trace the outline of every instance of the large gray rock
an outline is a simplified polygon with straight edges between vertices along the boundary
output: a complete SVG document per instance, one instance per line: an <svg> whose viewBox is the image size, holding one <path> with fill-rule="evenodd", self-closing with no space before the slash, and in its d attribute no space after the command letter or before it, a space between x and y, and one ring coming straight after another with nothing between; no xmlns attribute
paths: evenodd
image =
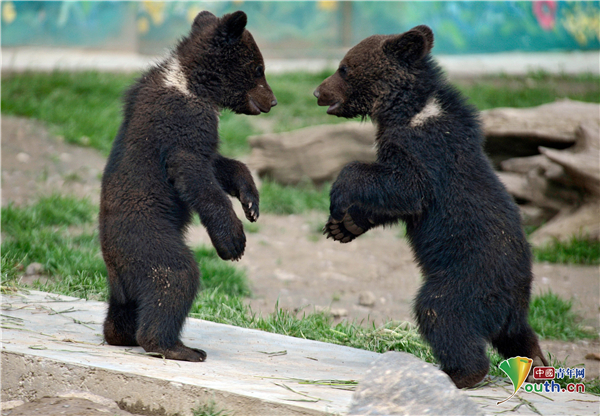
<svg viewBox="0 0 600 416"><path fill-rule="evenodd" d="M504 172L497 173L509 192L515 197L545 211L554 211L555 215L544 218L546 222L531 235L530 241L536 245L544 245L556 239L566 242L574 236L595 240L600 238L600 154L600 127L596 121L582 124L573 132L575 139L574 146L562 151L539 146L541 154L529 157L508 159L500 163Z"/></svg>
<svg viewBox="0 0 600 416"><path fill-rule="evenodd" d="M482 415L480 408L463 392L457 389L449 377L431 364L426 363L407 353L387 352L376 360L359 383L352 400L349 415Z"/></svg>
<svg viewBox="0 0 600 416"><path fill-rule="evenodd" d="M514 157L523 157L539 154L538 146L563 149L572 145L576 140L576 128L583 123L591 123L599 126L600 120L599 116L600 105L564 99L551 103L529 108L497 108L481 112L481 116L486 138L485 147L487 152L496 166L503 160Z"/></svg>
<svg viewBox="0 0 600 416"><path fill-rule="evenodd" d="M375 129L371 123L348 122L343 124L313 126L289 132L267 134L250 137L249 140L252 150L248 163L249 167L256 170L261 178L268 177L279 183L287 185L294 185L309 179L314 183L318 185L335 179L343 166L352 161L362 161L367 162L374 161L376 157L374 146Z"/></svg>

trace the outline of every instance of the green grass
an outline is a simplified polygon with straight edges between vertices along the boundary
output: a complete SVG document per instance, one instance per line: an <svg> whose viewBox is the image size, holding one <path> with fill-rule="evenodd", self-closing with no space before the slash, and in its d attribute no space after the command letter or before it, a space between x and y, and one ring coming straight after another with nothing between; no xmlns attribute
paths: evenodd
<svg viewBox="0 0 600 416"><path fill-rule="evenodd" d="M37 282L33 285L36 289L90 299L106 300L108 292L106 284L107 273L100 251L97 229L97 207L88 201L66 196L55 195L42 198L36 203L26 207L16 207L12 205L2 208L2 284L8 288L16 286L18 276L24 267L33 262L42 263L44 274L50 277L46 283ZM230 296L249 296L250 292L247 280L243 271L219 259L214 249L202 247L193 250L200 267L203 287L217 290Z"/></svg>
<svg viewBox="0 0 600 416"><path fill-rule="evenodd" d="M247 140L248 136L260 133L255 129L250 121L249 116L238 115L228 110L224 110L221 115L219 123L219 134L221 143L220 150L224 155L231 157L237 157L246 154L250 152L250 147Z"/></svg>
<svg viewBox="0 0 600 416"><path fill-rule="evenodd" d="M535 332L541 337L547 339L556 339L564 341L571 341L583 338L596 338L597 334L590 333L581 329L577 322L578 317L572 310L572 301L562 299L551 291L540 296L534 296L530 305L529 321Z"/></svg>
<svg viewBox="0 0 600 416"><path fill-rule="evenodd" d="M257 233L259 232L261 227L259 223L246 221L244 219L243 224L244 230L246 233L250 233L252 234Z"/></svg>
<svg viewBox="0 0 600 416"><path fill-rule="evenodd" d="M64 137L69 142L94 147L107 155L121 121L121 98L126 88L133 83L137 75L93 72L69 72L57 71L50 73L16 73L3 76L1 84L2 88L1 107L2 113L39 119L53 126L53 132ZM261 124L255 118L224 111L220 123L223 154L236 157L249 151L246 138L250 135L264 132L264 128L256 127L263 123L271 125L270 130L277 132L292 130L313 125L339 123L347 120L327 115L324 108L317 106L313 91L332 71L326 71L314 74L299 72L266 76L280 104L269 113L260 116ZM526 107L551 102L562 97L591 102L600 102L600 77L591 75L572 76L532 73L525 77L505 76L490 76L473 80L459 80L455 83L480 110L497 107Z"/></svg>
<svg viewBox="0 0 600 416"><path fill-rule="evenodd" d="M17 267L35 262L41 263L45 274L49 276L62 276L59 283L51 280L43 286L45 290L87 298L106 299L106 270L98 248L98 240L96 228L92 225L97 215L97 209L89 201L55 195L40 199L36 204L23 208L18 208L12 205L3 208L1 221L3 234L2 251L3 263L7 263L10 273L14 276Z"/></svg>
<svg viewBox="0 0 600 416"><path fill-rule="evenodd" d="M281 185L276 182L266 179L262 184L260 190L260 206L261 212L283 215L294 214L298 214L313 210L328 212L329 208L329 194L330 186L326 184L319 188L309 183L293 187Z"/></svg>
<svg viewBox="0 0 600 416"><path fill-rule="evenodd" d="M233 266L229 263L221 260L213 247L200 247L194 249L195 258L199 264L204 288L210 290L212 289L229 296L236 296L241 297L250 296L251 292L244 272L240 269Z"/></svg>
<svg viewBox="0 0 600 416"><path fill-rule="evenodd" d="M232 414L223 409L219 409L214 401L210 401L207 403L202 404L193 409L192 408L193 416L232 416Z"/></svg>
<svg viewBox="0 0 600 416"><path fill-rule="evenodd" d="M553 75L542 72L532 72L524 76L514 76L510 75L488 76L479 78L458 80L455 84L470 100L480 111L498 107L512 107L519 108L535 106L552 102L558 99L565 98L587 102L600 102L600 76L588 74L574 75Z"/></svg>
<svg viewBox="0 0 600 416"><path fill-rule="evenodd" d="M69 142L93 147L107 154L118 129L121 119L121 96L125 90L134 80L134 75L88 72L57 72L50 73L29 73L13 74L2 78L2 95L1 106L2 114L9 114L39 119L55 127L53 132L64 137Z"/></svg>
<svg viewBox="0 0 600 416"><path fill-rule="evenodd" d="M538 247L534 247L533 252L536 261L541 262L572 264L596 265L600 264L600 241L591 241L585 238L573 236L569 241L563 242L556 240L544 246Z"/></svg>

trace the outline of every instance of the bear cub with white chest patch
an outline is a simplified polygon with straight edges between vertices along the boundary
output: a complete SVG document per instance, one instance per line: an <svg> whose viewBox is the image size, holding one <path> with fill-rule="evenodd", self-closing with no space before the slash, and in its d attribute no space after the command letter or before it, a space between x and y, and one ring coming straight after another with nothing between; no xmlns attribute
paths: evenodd
<svg viewBox="0 0 600 416"><path fill-rule="evenodd" d="M326 235L343 243L349 242L373 227L405 221L408 239L423 273L424 282L414 302L414 311L420 332L429 343L442 368L459 388L472 386L482 380L490 368L485 345L489 341L503 357L525 356L534 359L534 365L547 364L535 334L527 321L532 282L531 253L522 228L518 208L495 174L482 149L483 135L477 112L447 81L430 55L433 44L433 32L426 26L418 26L400 35L372 36L362 41L347 53L335 74L325 80L315 92L319 105L328 106L327 113L341 117L370 117L376 125L377 162L373 163L352 163L344 167L331 189L330 217L324 229Z"/></svg>
<svg viewBox="0 0 600 416"><path fill-rule="evenodd" d="M242 223L235 214L229 195L238 198L249 221L256 221L259 215L259 195L248 168L240 162L221 156L218 152L218 117L221 109L228 108L237 113L255 115L269 111L277 102L265 78L263 58L251 34L245 28L248 17L241 11L218 18L205 10L196 17L189 35L182 39L168 58L142 75L125 96L124 119L113 145L102 179L99 225L101 248L108 272L109 288L109 306L104 325L105 340L110 345L141 346L148 352L158 353L169 359L192 361L205 361L206 353L199 349L186 347L180 340L180 331L200 285L200 271L192 253L185 243L183 234L192 217L192 212L197 212L219 256L226 260L237 260L243 255L246 241Z"/></svg>

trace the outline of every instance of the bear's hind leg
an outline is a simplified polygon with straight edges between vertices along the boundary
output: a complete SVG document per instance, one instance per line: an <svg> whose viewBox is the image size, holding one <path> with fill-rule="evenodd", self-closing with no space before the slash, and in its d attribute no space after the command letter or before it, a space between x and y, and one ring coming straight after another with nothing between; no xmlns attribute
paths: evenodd
<svg viewBox="0 0 600 416"><path fill-rule="evenodd" d="M147 286L141 295L138 319L137 342L148 352L155 352L161 354L168 359L197 362L204 361L207 354L202 350L188 347L182 344L179 338L182 327L198 290L200 274L197 265L190 251L186 249L186 256L170 254L169 259L170 266L155 266L150 268L147 278Z"/></svg>
<svg viewBox="0 0 600 416"><path fill-rule="evenodd" d="M528 323L524 322L520 326L519 330L510 333L503 331L498 335L491 339L491 343L504 358L511 358L517 356L522 356L533 359L533 367L542 365L549 366L548 362L539 345L538 339L535 333Z"/></svg>
<svg viewBox="0 0 600 416"><path fill-rule="evenodd" d="M420 333L431 346L434 354L441 364L441 370L447 373L458 388L471 387L481 381L489 371L489 360L486 353L486 340L481 336L475 324L470 320L467 312L456 308L449 310L449 305L455 305L448 293L440 296L430 292L431 288L426 284L422 288L415 304L415 313Z"/></svg>
<svg viewBox="0 0 600 416"><path fill-rule="evenodd" d="M107 343L111 345L126 346L137 346L136 336L137 322L137 304L131 300L125 303L119 302L114 295L110 295L109 308L104 324L104 337Z"/></svg>
<svg viewBox="0 0 600 416"><path fill-rule="evenodd" d="M482 380L488 372L489 368L489 360L486 353L486 344L484 340L475 336L471 330L460 331L457 326L450 325L444 328L440 328L441 324L436 328L430 328L426 331L421 330L421 333L431 346L436 357L440 362L442 371L448 374L458 388L465 388L473 386Z"/></svg>

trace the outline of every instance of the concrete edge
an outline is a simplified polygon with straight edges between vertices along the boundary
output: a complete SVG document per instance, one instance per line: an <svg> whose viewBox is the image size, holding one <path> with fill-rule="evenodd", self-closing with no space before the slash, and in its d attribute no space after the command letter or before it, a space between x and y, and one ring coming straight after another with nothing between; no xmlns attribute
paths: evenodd
<svg viewBox="0 0 600 416"><path fill-rule="evenodd" d="M29 401L48 396L55 396L65 391L71 390L86 391L115 401L121 409L144 415L193 416L192 410L203 404L215 403L216 409L239 415L275 416L314 415L323 415L324 413L291 405L287 406L250 397L191 385L92 367L64 363L33 355L2 351L1 356L2 401L21 400Z"/></svg>

